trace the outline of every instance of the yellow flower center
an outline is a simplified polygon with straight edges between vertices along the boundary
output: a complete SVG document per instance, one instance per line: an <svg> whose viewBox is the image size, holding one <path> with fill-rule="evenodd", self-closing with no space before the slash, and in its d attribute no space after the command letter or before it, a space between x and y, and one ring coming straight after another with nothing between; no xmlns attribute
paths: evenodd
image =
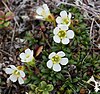
<svg viewBox="0 0 100 94"><path fill-rule="evenodd" d="M23 70L22 71L24 70L24 67L22 66L17 66L17 68L18 70L14 70L13 73L15 75L18 77L20 77L20 73L19 70Z"/></svg>
<svg viewBox="0 0 100 94"><path fill-rule="evenodd" d="M28 54L27 53L26 58L29 58L30 56L30 54Z"/></svg>
<svg viewBox="0 0 100 94"><path fill-rule="evenodd" d="M67 17L63 19L63 24L68 24L69 22L69 21L68 17Z"/></svg>
<svg viewBox="0 0 100 94"><path fill-rule="evenodd" d="M46 14L44 9L41 14L44 18Z"/></svg>
<svg viewBox="0 0 100 94"><path fill-rule="evenodd" d="M50 16L49 14L46 20L51 22L54 21L54 17L51 13Z"/></svg>
<svg viewBox="0 0 100 94"><path fill-rule="evenodd" d="M53 56L55 57L51 57L53 58L51 59L54 64L59 63L60 63L61 57L57 55Z"/></svg>
<svg viewBox="0 0 100 94"><path fill-rule="evenodd" d="M18 70L14 70L13 73L15 75L18 77L20 77L20 72Z"/></svg>
<svg viewBox="0 0 100 94"><path fill-rule="evenodd" d="M66 31L64 30L60 30L58 34L58 35L60 38L61 39L65 38L66 36Z"/></svg>
<svg viewBox="0 0 100 94"><path fill-rule="evenodd" d="M24 70L24 66L17 66L18 71L19 70L23 70L22 71Z"/></svg>
<svg viewBox="0 0 100 94"><path fill-rule="evenodd" d="M45 20L50 21L50 22L54 20L54 16L49 12L47 14L44 9L41 14L45 19Z"/></svg>

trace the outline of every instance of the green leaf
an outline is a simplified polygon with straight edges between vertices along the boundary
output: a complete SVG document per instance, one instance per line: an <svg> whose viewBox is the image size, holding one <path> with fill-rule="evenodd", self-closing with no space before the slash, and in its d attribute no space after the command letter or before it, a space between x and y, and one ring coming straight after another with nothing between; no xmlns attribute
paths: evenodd
<svg viewBox="0 0 100 94"><path fill-rule="evenodd" d="M45 89L47 85L48 84L44 81L43 81L39 84L39 88L43 90L45 90Z"/></svg>
<svg viewBox="0 0 100 94"><path fill-rule="evenodd" d="M31 84L30 86L32 90L35 90L36 86L37 85Z"/></svg>
<svg viewBox="0 0 100 94"><path fill-rule="evenodd" d="M49 94L49 92L47 91L43 91L43 93L41 94Z"/></svg>
<svg viewBox="0 0 100 94"><path fill-rule="evenodd" d="M7 21L13 19L14 15L12 12L7 12L5 16L5 20Z"/></svg>
<svg viewBox="0 0 100 94"><path fill-rule="evenodd" d="M37 94L35 92L31 91L30 90L28 94Z"/></svg>
<svg viewBox="0 0 100 94"><path fill-rule="evenodd" d="M53 85L49 84L47 86L47 90L50 91L52 91L54 89Z"/></svg>
<svg viewBox="0 0 100 94"><path fill-rule="evenodd" d="M1 23L0 25L0 29L4 27Z"/></svg>
<svg viewBox="0 0 100 94"><path fill-rule="evenodd" d="M24 79L24 84L26 84L30 82L32 80L29 78L25 80Z"/></svg>
<svg viewBox="0 0 100 94"><path fill-rule="evenodd" d="M67 89L69 90L66 90L66 94L72 94L72 90L71 89Z"/></svg>
<svg viewBox="0 0 100 94"><path fill-rule="evenodd" d="M9 22L4 22L4 26L7 27L9 26L10 22L8 21Z"/></svg>
<svg viewBox="0 0 100 94"><path fill-rule="evenodd" d="M61 73L57 73L59 74L56 74L56 77L61 80L65 79L64 78L64 77Z"/></svg>
<svg viewBox="0 0 100 94"><path fill-rule="evenodd" d="M40 90L39 87L36 87L35 89L35 93L38 94L39 90Z"/></svg>
<svg viewBox="0 0 100 94"><path fill-rule="evenodd" d="M0 25L4 23L4 19L2 18L0 18Z"/></svg>

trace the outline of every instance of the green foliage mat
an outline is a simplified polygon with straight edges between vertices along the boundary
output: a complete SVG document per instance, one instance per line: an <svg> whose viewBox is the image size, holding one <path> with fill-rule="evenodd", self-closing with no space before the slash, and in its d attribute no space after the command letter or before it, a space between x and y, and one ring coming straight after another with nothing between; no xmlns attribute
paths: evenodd
<svg viewBox="0 0 100 94"><path fill-rule="evenodd" d="M97 54L93 53L92 48L93 44L91 42L89 35L89 27L86 23L83 16L77 8L73 7L65 6L66 5L61 5L56 9L51 10L51 12L56 14L53 15L59 15L60 11L62 10L66 10L67 12L71 12L73 16L72 17L72 25L70 25L70 29L74 30L75 36L68 45L58 44L55 43L52 38L53 38L53 33L52 33L54 28L51 23L44 22L38 21L37 20L33 23L38 26L36 27L39 29L35 29L33 33L34 34L28 33L27 32L25 38L28 42L29 40L29 46L30 48L37 45L40 46L42 45L43 47L43 52L35 59L37 60L36 65L35 71L33 75L27 77L29 78L26 80L26 84L30 83L37 86L38 88L38 86L41 81L45 81L49 84L51 84L54 86L54 90L50 93L52 94L56 94L52 92L57 92L57 94L79 94L79 92L86 92L83 94L88 94L88 90L92 90L91 94L98 94L94 92L93 87L92 87L85 82L85 81L89 80L92 75L93 75L98 79L100 79L100 78L98 75L99 71L100 73L99 66L100 60L100 55L95 55ZM55 72L51 69L48 69L46 65L46 64L48 60L48 55L52 52L57 52L63 50L66 54L66 56L69 60L68 64L66 66L62 66L62 68L61 72ZM35 73L37 71L38 69L38 73ZM43 24L38 24L38 23L42 23Z"/></svg>

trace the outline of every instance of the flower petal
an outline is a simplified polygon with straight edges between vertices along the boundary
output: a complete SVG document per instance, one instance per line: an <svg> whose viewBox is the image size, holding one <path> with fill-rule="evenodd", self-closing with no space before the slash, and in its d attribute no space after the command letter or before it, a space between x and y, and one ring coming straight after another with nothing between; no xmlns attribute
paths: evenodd
<svg viewBox="0 0 100 94"><path fill-rule="evenodd" d="M25 60L21 60L21 62L27 62L26 59Z"/></svg>
<svg viewBox="0 0 100 94"><path fill-rule="evenodd" d="M24 72L20 70L19 72L20 72L21 77L25 78L23 77L25 77L25 73Z"/></svg>
<svg viewBox="0 0 100 94"><path fill-rule="evenodd" d="M74 32L72 30L68 30L66 34L67 34L67 38L71 39L74 38Z"/></svg>
<svg viewBox="0 0 100 94"><path fill-rule="evenodd" d="M26 58L26 62L31 62L33 60L33 56L28 57L30 58Z"/></svg>
<svg viewBox="0 0 100 94"><path fill-rule="evenodd" d="M46 4L44 4L42 5L45 10L49 11L48 5Z"/></svg>
<svg viewBox="0 0 100 94"><path fill-rule="evenodd" d="M59 31L59 27L56 27L53 32L56 36L57 35Z"/></svg>
<svg viewBox="0 0 100 94"><path fill-rule="evenodd" d="M96 82L93 76L91 76L91 78L86 82L88 83L92 82Z"/></svg>
<svg viewBox="0 0 100 94"><path fill-rule="evenodd" d="M43 8L39 7L40 8L37 8L36 12L38 15L42 15Z"/></svg>
<svg viewBox="0 0 100 94"><path fill-rule="evenodd" d="M31 55L33 58L33 50L31 50Z"/></svg>
<svg viewBox="0 0 100 94"><path fill-rule="evenodd" d="M60 12L60 15L62 18L66 18L67 16L67 12L65 10Z"/></svg>
<svg viewBox="0 0 100 94"><path fill-rule="evenodd" d="M50 54L48 58L51 59L52 59L52 56L53 58L56 54L57 53L54 52L50 53Z"/></svg>
<svg viewBox="0 0 100 94"><path fill-rule="evenodd" d="M49 16L50 12L49 9L47 5L48 4L43 4L43 8L45 11L47 16L48 14Z"/></svg>
<svg viewBox="0 0 100 94"><path fill-rule="evenodd" d="M70 12L68 15L69 20L70 18L71 20L71 16L72 16Z"/></svg>
<svg viewBox="0 0 100 94"><path fill-rule="evenodd" d="M68 44L69 43L69 39L68 38L64 38L63 40L62 38L62 43L64 44Z"/></svg>
<svg viewBox="0 0 100 94"><path fill-rule="evenodd" d="M26 54L31 54L32 52L28 47L25 51Z"/></svg>
<svg viewBox="0 0 100 94"><path fill-rule="evenodd" d="M9 78L12 82L16 82L17 80L17 76L12 74Z"/></svg>
<svg viewBox="0 0 100 94"><path fill-rule="evenodd" d="M47 63L47 67L50 68L54 65L53 64L52 60L49 60Z"/></svg>
<svg viewBox="0 0 100 94"><path fill-rule="evenodd" d="M9 65L12 69L17 70L17 68L13 65Z"/></svg>
<svg viewBox="0 0 100 94"><path fill-rule="evenodd" d="M56 36L53 36L53 39L56 43L60 43L60 39L58 35L54 35Z"/></svg>
<svg viewBox="0 0 100 94"><path fill-rule="evenodd" d="M53 66L53 70L57 72L61 71L61 68L60 64L54 64Z"/></svg>
<svg viewBox="0 0 100 94"><path fill-rule="evenodd" d="M13 73L13 69L9 68L6 68L5 70L6 74L12 74Z"/></svg>
<svg viewBox="0 0 100 94"><path fill-rule="evenodd" d="M68 30L68 26L67 25L59 24L58 27L62 30Z"/></svg>
<svg viewBox="0 0 100 94"><path fill-rule="evenodd" d="M18 79L19 84L23 84L24 82L24 81L20 76Z"/></svg>
<svg viewBox="0 0 100 94"><path fill-rule="evenodd" d="M62 58L60 61L61 66L62 65L66 65L68 62L68 58Z"/></svg>
<svg viewBox="0 0 100 94"><path fill-rule="evenodd" d="M56 19L56 21L58 24L62 23L62 19L59 15Z"/></svg>
<svg viewBox="0 0 100 94"><path fill-rule="evenodd" d="M44 18L45 17L41 16L36 15L35 18L40 20L44 20Z"/></svg>
<svg viewBox="0 0 100 94"><path fill-rule="evenodd" d="M62 51L60 51L56 54L60 56L60 57L64 57L65 55L66 54Z"/></svg>
<svg viewBox="0 0 100 94"><path fill-rule="evenodd" d="M22 59L25 59L26 58L25 53L22 53L18 56Z"/></svg>

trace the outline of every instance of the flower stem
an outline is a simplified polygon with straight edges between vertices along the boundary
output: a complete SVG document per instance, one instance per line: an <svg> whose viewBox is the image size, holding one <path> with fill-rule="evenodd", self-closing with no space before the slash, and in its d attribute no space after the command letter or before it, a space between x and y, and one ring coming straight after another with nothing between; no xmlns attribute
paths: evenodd
<svg viewBox="0 0 100 94"><path fill-rule="evenodd" d="M28 73L31 75L33 75L33 73L29 65L27 64L25 64L27 67L29 71Z"/></svg>

